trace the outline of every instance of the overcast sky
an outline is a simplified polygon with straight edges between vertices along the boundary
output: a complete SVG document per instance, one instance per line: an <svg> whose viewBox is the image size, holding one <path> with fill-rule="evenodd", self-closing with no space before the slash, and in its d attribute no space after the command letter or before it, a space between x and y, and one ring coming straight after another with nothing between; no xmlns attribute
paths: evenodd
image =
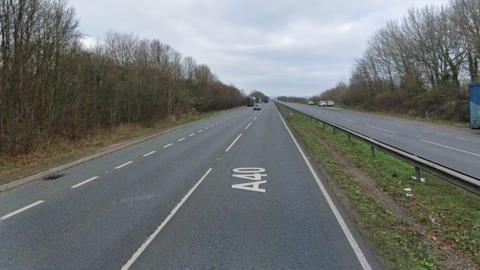
<svg viewBox="0 0 480 270"><path fill-rule="evenodd" d="M272 96L287 95L310 96L332 87L339 81L348 81L354 59L361 56L369 37L389 20L401 18L411 6L418 7L448 3L448 0L279 0L272 1L262 0L173 0L169 1L151 0L70 0L80 21L80 30L91 39L101 39L105 33L111 30L132 33L141 38L158 39L172 46L186 56L192 56L199 63L207 64L224 83L232 84L248 92L253 89L259 89Z"/></svg>

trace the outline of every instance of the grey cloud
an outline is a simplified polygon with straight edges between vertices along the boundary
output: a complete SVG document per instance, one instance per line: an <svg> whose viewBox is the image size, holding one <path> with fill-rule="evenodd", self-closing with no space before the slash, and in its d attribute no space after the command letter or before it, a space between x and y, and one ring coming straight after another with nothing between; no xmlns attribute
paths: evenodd
<svg viewBox="0 0 480 270"><path fill-rule="evenodd" d="M113 30L134 33L143 38L156 38L171 45L185 55L194 57L198 62L208 64L211 68L224 82L233 84L248 91L252 89L261 89L271 95L312 95L331 87L341 80L347 80L354 58L361 56L368 38L388 20L401 17L411 5L419 7L429 4L445 4L449 0L346 0L326 1L304 0L280 0L276 1L240 0L188 0L166 1L144 0L72 0L72 4L75 8L80 19L80 27L82 32L92 37L101 38L106 31Z"/></svg>

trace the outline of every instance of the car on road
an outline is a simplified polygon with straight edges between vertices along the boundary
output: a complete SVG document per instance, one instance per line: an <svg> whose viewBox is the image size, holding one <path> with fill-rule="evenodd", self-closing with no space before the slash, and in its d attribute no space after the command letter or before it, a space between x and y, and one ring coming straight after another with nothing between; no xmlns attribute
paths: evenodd
<svg viewBox="0 0 480 270"><path fill-rule="evenodd" d="M328 107L332 107L335 106L335 102L330 100L331 101L327 101L327 105Z"/></svg>
<svg viewBox="0 0 480 270"><path fill-rule="evenodd" d="M319 101L318 106L323 107L327 106L327 101Z"/></svg>
<svg viewBox="0 0 480 270"><path fill-rule="evenodd" d="M253 107L253 110L261 110L261 108L259 104L255 104Z"/></svg>
<svg viewBox="0 0 480 270"><path fill-rule="evenodd" d="M308 101L308 105L314 105L314 102L312 101Z"/></svg>

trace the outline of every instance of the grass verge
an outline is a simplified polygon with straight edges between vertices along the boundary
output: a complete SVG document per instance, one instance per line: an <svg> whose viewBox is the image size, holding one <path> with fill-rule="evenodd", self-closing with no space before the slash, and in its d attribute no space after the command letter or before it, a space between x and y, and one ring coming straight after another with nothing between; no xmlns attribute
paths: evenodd
<svg viewBox="0 0 480 270"><path fill-rule="evenodd" d="M311 157L326 176L337 196L341 198L353 219L366 239L374 248L387 269L480 269L480 198L431 175L423 174L428 182L424 184L409 180L414 171L412 166L379 151L374 159L371 154L369 145L355 140L349 141L346 135L339 132L335 133L329 128L324 129L321 125L297 113L282 105L276 104L280 111Z"/></svg>
<svg viewBox="0 0 480 270"><path fill-rule="evenodd" d="M116 128L109 130L100 130L85 138L76 141L72 141L57 139L53 144L49 145L39 143L31 153L13 156L0 155L0 184L5 184L38 172L44 171L50 167L56 166L65 163L99 152L103 148L130 140L144 137L193 121L209 117L217 112L211 112L200 114L187 114L175 117L170 117L156 122L148 127L137 124L122 125Z"/></svg>

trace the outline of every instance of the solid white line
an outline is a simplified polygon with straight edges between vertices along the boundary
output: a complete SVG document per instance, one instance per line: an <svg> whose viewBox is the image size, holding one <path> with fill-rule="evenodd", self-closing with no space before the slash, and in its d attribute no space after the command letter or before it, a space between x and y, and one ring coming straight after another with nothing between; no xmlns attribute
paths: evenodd
<svg viewBox="0 0 480 270"><path fill-rule="evenodd" d="M184 138L186 137L184 137L179 139L176 141L180 142L186 139Z"/></svg>
<svg viewBox="0 0 480 270"><path fill-rule="evenodd" d="M247 130L252 124L252 122L251 122L246 126L245 130Z"/></svg>
<svg viewBox="0 0 480 270"><path fill-rule="evenodd" d="M464 150L457 148L441 144L433 142L426 140L421 140L422 142L434 145L448 149L457 151L468 154L475 156L476 156L480 157L480 154L475 153Z"/></svg>
<svg viewBox="0 0 480 270"><path fill-rule="evenodd" d="M167 148L173 145L174 144L170 143L164 146L163 147L163 148Z"/></svg>
<svg viewBox="0 0 480 270"><path fill-rule="evenodd" d="M239 134L236 138L225 151L226 152L228 152L239 139L242 135L243 134Z"/></svg>
<svg viewBox="0 0 480 270"><path fill-rule="evenodd" d="M209 174L213 170L210 167L207 171L200 179L188 192L176 206L171 210L169 214L156 229L147 239L136 251L132 256L127 262L126 264L122 266L121 270L128 270L142 254L155 238L167 224L187 200L196 189L204 180Z"/></svg>
<svg viewBox="0 0 480 270"><path fill-rule="evenodd" d="M342 217L327 191L323 184L310 163L308 159L301 148L281 115L277 110L278 114L293 141L307 165L310 171L318 185L326 200L338 222L346 237L355 254L361 265L364 270L371 270L371 267L367 260L367 259L356 241Z"/></svg>
<svg viewBox="0 0 480 270"><path fill-rule="evenodd" d="M73 189L77 188L81 186L90 182L99 178L98 176L93 176L95 177L92 177L83 181L72 186L70 187Z"/></svg>
<svg viewBox="0 0 480 270"><path fill-rule="evenodd" d="M195 133L192 133L188 136L192 137L195 136Z"/></svg>
<svg viewBox="0 0 480 270"><path fill-rule="evenodd" d="M143 157L147 157L155 153L156 153L155 149L154 151L152 151L143 155Z"/></svg>
<svg viewBox="0 0 480 270"><path fill-rule="evenodd" d="M31 204L21 208L15 211L1 217L0 220L5 220L11 217L29 209L38 205L45 202L44 200L40 200Z"/></svg>
<svg viewBox="0 0 480 270"><path fill-rule="evenodd" d="M397 134L396 132L384 129L370 125L367 124L366 126L370 128L374 129L387 133L395 135Z"/></svg>
<svg viewBox="0 0 480 270"><path fill-rule="evenodd" d="M127 162L126 162L116 167L115 168L115 169L119 169L126 166L131 165L129 164L133 163L133 161L129 161Z"/></svg>

